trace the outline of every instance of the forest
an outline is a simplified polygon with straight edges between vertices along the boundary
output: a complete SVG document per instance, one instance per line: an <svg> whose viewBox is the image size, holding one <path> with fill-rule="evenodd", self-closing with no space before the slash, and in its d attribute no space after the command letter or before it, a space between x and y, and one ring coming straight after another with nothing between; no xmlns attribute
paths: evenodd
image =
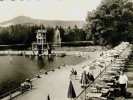
<svg viewBox="0 0 133 100"><path fill-rule="evenodd" d="M69 26L68 28L64 28L60 26L56 26L55 28L53 27L46 27L43 25L36 25L30 26L18 24L16 25L12 25L8 27L1 27L0 30L0 45L4 45L21 44L30 44L35 41L36 41L36 31L41 29L45 29L46 31L46 41L48 42L52 42L53 40L54 35L57 28L59 29L61 38L61 41L64 42L81 41L85 41L86 39L86 34L84 30L77 27L76 25L72 28Z"/></svg>

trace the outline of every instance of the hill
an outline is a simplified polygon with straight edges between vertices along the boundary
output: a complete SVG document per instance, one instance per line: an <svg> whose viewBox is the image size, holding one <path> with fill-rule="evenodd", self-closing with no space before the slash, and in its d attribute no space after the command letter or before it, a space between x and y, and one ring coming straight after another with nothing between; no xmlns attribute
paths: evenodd
<svg viewBox="0 0 133 100"><path fill-rule="evenodd" d="M78 27L82 27L85 23L85 21L66 21L54 20L50 20L38 19L34 19L29 17L23 16L18 16L18 17L11 19L7 21L2 22L1 21L0 26L4 27L17 24L32 25L37 25L42 24L46 26L57 26L55 25L60 26L61 26L65 28L69 26L72 27L74 27L76 24Z"/></svg>

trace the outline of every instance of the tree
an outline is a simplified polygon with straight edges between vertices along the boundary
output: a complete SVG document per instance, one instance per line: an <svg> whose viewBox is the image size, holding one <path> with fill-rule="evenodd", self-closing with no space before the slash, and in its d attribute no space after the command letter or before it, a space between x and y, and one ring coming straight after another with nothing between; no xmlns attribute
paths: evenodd
<svg viewBox="0 0 133 100"><path fill-rule="evenodd" d="M89 36L93 36L91 38L93 39L94 43L95 43L99 44L104 45L108 44L114 46L118 44L123 41L127 41L132 42L131 40L133 31L133 2L129 2L126 0L102 0L101 4L98 7L95 11L89 12L88 13L86 20L88 22L86 26L87 36L90 38Z"/></svg>

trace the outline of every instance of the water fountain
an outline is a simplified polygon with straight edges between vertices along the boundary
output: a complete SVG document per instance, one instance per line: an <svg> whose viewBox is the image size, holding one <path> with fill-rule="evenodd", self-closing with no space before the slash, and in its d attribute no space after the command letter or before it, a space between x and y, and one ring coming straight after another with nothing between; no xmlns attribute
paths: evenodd
<svg viewBox="0 0 133 100"><path fill-rule="evenodd" d="M61 45L61 41L60 32L58 28L57 28L54 33L53 44L55 46L60 46Z"/></svg>

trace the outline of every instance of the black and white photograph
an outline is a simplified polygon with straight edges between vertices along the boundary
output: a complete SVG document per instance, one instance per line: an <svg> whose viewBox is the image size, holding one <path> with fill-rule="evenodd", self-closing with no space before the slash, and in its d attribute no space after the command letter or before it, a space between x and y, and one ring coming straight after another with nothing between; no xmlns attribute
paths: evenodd
<svg viewBox="0 0 133 100"><path fill-rule="evenodd" d="M0 100L133 100L133 0L0 0Z"/></svg>

